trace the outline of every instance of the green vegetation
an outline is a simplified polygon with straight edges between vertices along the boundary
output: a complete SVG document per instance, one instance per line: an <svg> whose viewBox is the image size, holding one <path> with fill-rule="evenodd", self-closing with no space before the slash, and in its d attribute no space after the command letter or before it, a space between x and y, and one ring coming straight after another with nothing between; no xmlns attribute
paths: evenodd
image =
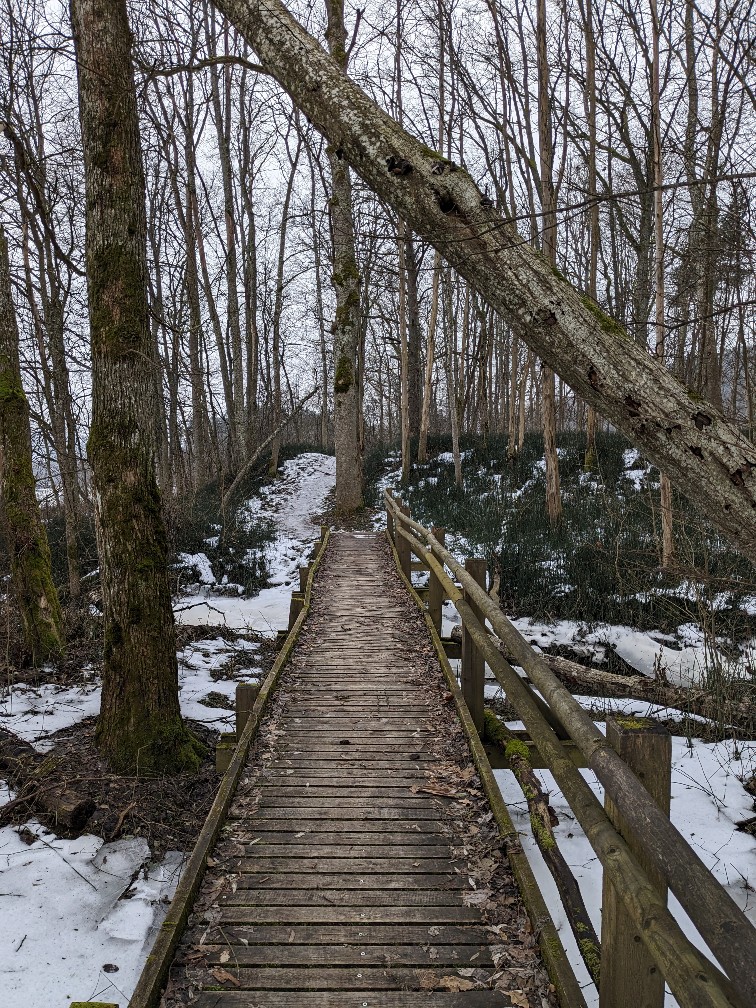
<svg viewBox="0 0 756 1008"><path fill-rule="evenodd" d="M401 490L418 522L445 527L453 549L456 538L460 554L485 556L491 578L499 575L501 603L508 613L546 621L567 618L593 623L605 622L668 632L685 622L698 622L710 635L724 636L733 644L752 635L752 621L738 606L744 597L756 594L751 565L702 520L679 492L674 493L676 564L669 572L660 567L659 472L648 466L627 441L617 433L597 434L594 470L585 472L586 435L570 432L559 435L559 450L564 512L562 526L552 530L546 513L542 437L535 433L527 435L521 454L509 462L505 437L462 440L464 488L455 486L452 460L435 457L426 465L414 467L409 485ZM378 481L386 471L398 470L396 450L383 446L367 456L365 469L368 500L378 506ZM430 453L450 452L450 438L429 438Z"/></svg>

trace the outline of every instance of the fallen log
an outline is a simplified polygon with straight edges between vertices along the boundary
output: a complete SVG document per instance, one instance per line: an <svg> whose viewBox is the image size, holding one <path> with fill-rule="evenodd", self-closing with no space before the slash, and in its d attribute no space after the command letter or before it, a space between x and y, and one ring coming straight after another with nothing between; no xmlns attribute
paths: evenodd
<svg viewBox="0 0 756 1008"><path fill-rule="evenodd" d="M95 801L88 797L83 797L68 787L65 782L47 780L57 763L54 757L37 753L33 746L5 728L0 728L0 775L18 792L17 797L0 809L0 825L12 815L21 804L30 810L45 817L57 834L62 836L80 834L97 807Z"/></svg>
<svg viewBox="0 0 756 1008"><path fill-rule="evenodd" d="M661 706L675 708L681 711L708 719L720 726L738 729L745 733L752 732L756 726L756 702L742 694L734 685L720 696L706 690L674 686L642 675L625 676L587 667L563 657L543 653L541 656L554 675L573 693L612 698L638 699ZM508 661L515 662L514 656L506 655Z"/></svg>

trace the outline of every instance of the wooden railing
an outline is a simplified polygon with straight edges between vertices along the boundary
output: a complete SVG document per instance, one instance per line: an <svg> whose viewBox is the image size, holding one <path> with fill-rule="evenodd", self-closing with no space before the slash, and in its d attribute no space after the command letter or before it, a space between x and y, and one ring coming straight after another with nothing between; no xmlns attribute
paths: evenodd
<svg viewBox="0 0 756 1008"><path fill-rule="evenodd" d="M443 529L428 530L410 517L409 508L387 491L385 497L388 533L409 586L413 568L430 571L425 606L440 640L443 601L450 598L462 620L461 689L475 727L482 732L485 664L490 668L527 730L543 766L549 767L602 865L604 876L600 984L600 1008L662 1008L665 980L682 1008L747 1008L756 1004L756 930L669 820L669 786L662 773L652 773L669 762L669 741L659 743L660 733L614 724L605 736L485 591L485 561L473 559L462 564L445 548ZM692 945L667 907L667 887L675 894L725 973ZM585 765L594 771L608 798L604 809L576 767L576 751ZM525 677L517 673L505 655L524 670ZM649 791L638 775L652 785Z"/></svg>

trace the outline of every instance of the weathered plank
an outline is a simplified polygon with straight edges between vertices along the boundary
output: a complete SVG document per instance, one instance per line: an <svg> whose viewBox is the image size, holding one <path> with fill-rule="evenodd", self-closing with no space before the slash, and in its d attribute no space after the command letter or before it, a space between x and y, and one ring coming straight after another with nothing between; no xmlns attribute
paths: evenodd
<svg viewBox="0 0 756 1008"><path fill-rule="evenodd" d="M269 891L277 889L314 889L335 890L336 888L367 891L379 889L380 891L401 890L413 891L418 889L437 890L446 889L459 890L459 878L455 873L444 876L429 874L405 874L401 875L372 873L363 875L345 875L337 873L289 872L287 873L272 873L267 875L244 873L239 874L236 879L237 888L252 888Z"/></svg>
<svg viewBox="0 0 756 1008"><path fill-rule="evenodd" d="M305 889L289 889L245 888L241 887L224 898L224 904L240 906L299 906L303 905L318 906L457 906L464 905L459 891L454 889L410 889L406 888L390 889L339 889L320 887Z"/></svg>
<svg viewBox="0 0 756 1008"><path fill-rule="evenodd" d="M416 924L435 925L461 923L475 923L481 921L481 912L476 908L464 907L328 907L303 906L299 907L247 907L230 905L223 903L218 912L220 922L267 925L286 924L342 924L356 923L389 925L402 924Z"/></svg>
<svg viewBox="0 0 756 1008"><path fill-rule="evenodd" d="M379 965L476 967L493 965L493 961L489 949L475 945L370 945L364 946L324 945L233 945L228 958L229 945L225 943L214 946L206 946L208 962L237 966L272 966L284 963L290 966L321 966L324 962L334 966L370 966Z"/></svg>
<svg viewBox="0 0 756 1008"><path fill-rule="evenodd" d="M493 991L467 991L463 993L443 993L396 991L362 992L327 992L307 991L297 993L296 1000L297 1008L510 1008L512 1002L504 993ZM193 1005L197 1008L250 1008L249 994L243 991L223 991L213 990L200 993ZM255 1008L292 1008L292 996L290 991L256 992L254 999Z"/></svg>
<svg viewBox="0 0 756 1008"><path fill-rule="evenodd" d="M222 927L215 924L205 932L205 941L211 944L224 944L252 946L256 944L325 945L333 944L357 946L368 945L380 945L388 947L407 945L469 945L477 949L488 946L491 937L490 932L482 925L435 925L430 923L415 925L378 925L361 921L357 924L317 925L277 925L257 926L231 925Z"/></svg>
<svg viewBox="0 0 756 1008"><path fill-rule="evenodd" d="M253 857L241 858L234 861L235 870L261 873L303 871L347 874L373 873L395 874L448 874L457 870L464 870L464 864L444 858L396 858L320 857L311 851L306 856L294 857Z"/></svg>
<svg viewBox="0 0 756 1008"><path fill-rule="evenodd" d="M356 858L360 857L385 858L392 862L400 858L415 861L419 859L451 859L451 849L449 845L388 845L384 846L345 842L332 844L316 843L301 837L298 842L279 844L266 843L244 844L244 852L248 857L259 858L313 858Z"/></svg>

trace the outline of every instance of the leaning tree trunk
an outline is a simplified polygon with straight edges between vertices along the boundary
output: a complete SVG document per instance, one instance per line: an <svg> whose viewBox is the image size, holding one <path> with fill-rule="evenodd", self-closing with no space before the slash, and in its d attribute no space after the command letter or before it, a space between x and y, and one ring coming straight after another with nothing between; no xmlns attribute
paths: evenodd
<svg viewBox="0 0 756 1008"><path fill-rule="evenodd" d="M333 248L333 266L332 281L336 298L336 311L332 328L334 365L334 433L336 464L335 506L337 514L350 514L363 506L363 461L359 430L358 348L360 337L360 279L357 269L350 171L340 152L329 145L328 152L332 185L330 208ZM343 0L327 0L329 49L341 68L346 71L347 59Z"/></svg>
<svg viewBox="0 0 756 1008"><path fill-rule="evenodd" d="M87 448L95 487L97 535L104 608L104 651L102 704L97 733L98 743L115 769L143 773L174 772L198 767L198 745L183 725L179 707L175 633L168 578L168 547L156 474L158 389L158 364L149 331L144 180L125 0L72 0L71 7L79 86L79 100L86 187L86 250L92 356L92 421Z"/></svg>
<svg viewBox="0 0 756 1008"><path fill-rule="evenodd" d="M38 504L33 470L29 407L22 385L19 356L19 335L12 295L7 240L0 227L0 486L2 505L2 517L10 559L12 589L21 613L25 641L34 664L59 655L63 649L62 617L57 593L52 579L50 551Z"/></svg>
<svg viewBox="0 0 756 1008"><path fill-rule="evenodd" d="M520 237L513 225L497 213L466 172L411 137L355 85L277 0L214 0L257 53L259 61L289 93L295 103L371 187L449 262L494 309L504 313L519 336L582 397L632 440L681 487L695 505L746 555L756 560L756 453L753 445L710 404L684 387L590 299L581 295Z"/></svg>

